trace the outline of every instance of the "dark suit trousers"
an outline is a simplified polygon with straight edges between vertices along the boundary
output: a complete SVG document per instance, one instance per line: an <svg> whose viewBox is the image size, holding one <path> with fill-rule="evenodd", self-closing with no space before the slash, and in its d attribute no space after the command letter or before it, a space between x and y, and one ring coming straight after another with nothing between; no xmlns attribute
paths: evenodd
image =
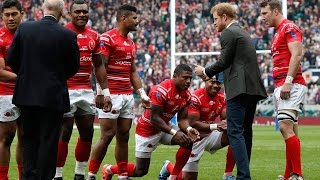
<svg viewBox="0 0 320 180"><path fill-rule="evenodd" d="M252 125L255 113L257 101L254 96L253 96L243 94L231 99L227 101L227 122L229 143L230 143L236 162L237 168L237 180L247 180L251 179L250 174L249 164L251 155L252 141Z"/></svg>
<svg viewBox="0 0 320 180"><path fill-rule="evenodd" d="M22 180L53 180L55 173L56 160L57 154L57 146L60 133L62 125L63 112L59 112L55 110L44 108L29 106L20 107L21 111L22 122L23 130L22 142L23 148L23 165Z"/></svg>

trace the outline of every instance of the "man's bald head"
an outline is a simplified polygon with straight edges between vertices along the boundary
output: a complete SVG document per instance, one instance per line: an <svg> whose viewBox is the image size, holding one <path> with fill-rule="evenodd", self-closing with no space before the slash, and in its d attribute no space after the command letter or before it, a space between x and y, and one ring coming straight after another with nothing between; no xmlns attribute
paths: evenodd
<svg viewBox="0 0 320 180"><path fill-rule="evenodd" d="M58 20L59 20L62 14L64 6L64 1L62 0L45 0L43 4L43 7L44 15L52 15L56 17L57 19Z"/></svg>

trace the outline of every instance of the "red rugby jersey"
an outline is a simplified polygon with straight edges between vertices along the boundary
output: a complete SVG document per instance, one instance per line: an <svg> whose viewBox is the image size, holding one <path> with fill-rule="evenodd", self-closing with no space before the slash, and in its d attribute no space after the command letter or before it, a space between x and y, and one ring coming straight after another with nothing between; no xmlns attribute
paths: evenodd
<svg viewBox="0 0 320 180"><path fill-rule="evenodd" d="M163 107L163 112L160 117L167 123L171 120L173 116L188 105L190 104L191 100L191 95L188 90L179 92L175 87L174 83L172 79L168 79L153 87L149 92L149 96L151 100L151 104L154 105ZM136 133L141 136L146 137L154 135L160 132L156 127L151 124L150 119L150 110L146 110L143 114L139 119L136 129Z"/></svg>
<svg viewBox="0 0 320 180"><path fill-rule="evenodd" d="M95 54L100 54L100 35L95 31L90 28L91 27L86 26L83 30L79 31L80 30L75 29L71 22L69 23L64 26L77 34L77 42L79 47L80 53L80 67L78 72L66 82L68 82L68 88L71 89L92 89L92 87L90 81L90 76L92 72L92 55Z"/></svg>
<svg viewBox="0 0 320 180"><path fill-rule="evenodd" d="M13 33L6 28L7 27L2 27L0 30L0 58L6 59L8 51L14 37L14 33ZM13 95L15 84L12 82L1 82L0 80L0 95ZM6 61L5 64L5 70L12 72L13 72L10 67L6 65Z"/></svg>
<svg viewBox="0 0 320 180"><path fill-rule="evenodd" d="M282 86L284 84L288 71L291 55L291 54L288 47L288 43L296 41L302 42L303 37L302 36L302 32L298 26L293 23L293 22L286 19L284 19L277 28L274 36L272 42L271 50L273 59L273 79L274 77L276 87ZM304 78L302 76L302 74L301 67L299 67L298 71L293 81L293 83L298 83L306 86Z"/></svg>
<svg viewBox="0 0 320 180"><path fill-rule="evenodd" d="M135 57L136 53L136 46L134 42L128 37L123 37L117 29L113 29L107 32L106 32L101 35L101 53L109 58L109 62L106 66L109 89L111 94L132 94L133 89L131 83L130 79L131 71L131 67L134 62Z"/></svg>
<svg viewBox="0 0 320 180"><path fill-rule="evenodd" d="M191 100L192 100L190 105L188 107L188 114L196 114L200 115L200 117L199 121L209 124L214 123L216 123L217 117L220 116L221 112L226 109L225 97L223 92L218 92L216 96L212 97L208 96L208 95L205 88L201 88L193 92ZM211 131L207 131L209 132L199 132L201 137L205 137L211 133Z"/></svg>

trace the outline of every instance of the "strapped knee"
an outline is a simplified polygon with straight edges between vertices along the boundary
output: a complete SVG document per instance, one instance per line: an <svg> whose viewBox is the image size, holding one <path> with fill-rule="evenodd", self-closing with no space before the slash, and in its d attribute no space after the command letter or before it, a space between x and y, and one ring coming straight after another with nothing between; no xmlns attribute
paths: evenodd
<svg viewBox="0 0 320 180"><path fill-rule="evenodd" d="M297 115L296 117L295 113L292 112L287 110L279 110L278 113L277 117L278 121L289 120L295 122L297 122Z"/></svg>

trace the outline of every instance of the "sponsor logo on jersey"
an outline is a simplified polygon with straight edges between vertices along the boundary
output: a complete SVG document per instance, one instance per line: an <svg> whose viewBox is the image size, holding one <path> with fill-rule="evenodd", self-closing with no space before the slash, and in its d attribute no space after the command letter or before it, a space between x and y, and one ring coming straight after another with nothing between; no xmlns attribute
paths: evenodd
<svg viewBox="0 0 320 180"><path fill-rule="evenodd" d="M125 48L123 47L116 47L116 50L121 51L125 51Z"/></svg>
<svg viewBox="0 0 320 180"><path fill-rule="evenodd" d="M88 47L87 46L83 46L78 50L83 51L87 51L88 49Z"/></svg>
<svg viewBox="0 0 320 180"><path fill-rule="evenodd" d="M79 34L78 33L77 38L82 39L83 38L87 38L87 36L85 35Z"/></svg>
<svg viewBox="0 0 320 180"><path fill-rule="evenodd" d="M131 62L125 61L116 61L115 64L117 65L130 66L131 66Z"/></svg>
<svg viewBox="0 0 320 180"><path fill-rule="evenodd" d="M80 56L80 61L83 62L91 62L92 61L92 57L90 56L91 57L83 56L81 58Z"/></svg>

